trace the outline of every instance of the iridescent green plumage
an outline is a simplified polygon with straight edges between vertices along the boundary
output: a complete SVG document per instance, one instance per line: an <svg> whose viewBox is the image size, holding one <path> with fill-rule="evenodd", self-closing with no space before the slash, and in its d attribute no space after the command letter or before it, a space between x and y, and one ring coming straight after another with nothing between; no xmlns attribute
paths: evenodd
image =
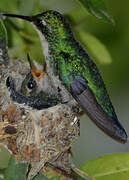
<svg viewBox="0 0 129 180"><path fill-rule="evenodd" d="M41 29L42 32L49 43L49 52L52 56L52 60L50 61L54 62L55 70L65 85L69 90L70 92L70 85L75 81L81 76L83 76L88 82L88 86L90 87L94 94L98 102L102 107L111 117L116 118L116 116L110 100L105 87L104 83L98 70L96 66L90 58L86 52L75 39L71 30L70 29L69 25L63 17L58 13L54 11L48 11L39 16L39 18L41 17L48 25L46 29ZM73 79L72 81L72 77L73 75Z"/></svg>
<svg viewBox="0 0 129 180"><path fill-rule="evenodd" d="M47 11L43 13L35 16L28 17L30 16L24 16L8 14L4 14L4 15L23 19L29 21L33 23L40 34L42 42L44 53L46 57L46 62L48 70L50 68L49 73L51 77L54 76L60 80L64 85L66 89L67 89L80 105L97 126L101 129L107 134L116 140L123 143L127 142L127 137L126 133L124 129L119 122L105 87L104 83L100 74L96 66L87 53L82 47L75 39L70 27L68 23L63 16L59 13L55 11ZM47 47L46 52L44 49ZM53 74L50 72L53 71Z"/></svg>

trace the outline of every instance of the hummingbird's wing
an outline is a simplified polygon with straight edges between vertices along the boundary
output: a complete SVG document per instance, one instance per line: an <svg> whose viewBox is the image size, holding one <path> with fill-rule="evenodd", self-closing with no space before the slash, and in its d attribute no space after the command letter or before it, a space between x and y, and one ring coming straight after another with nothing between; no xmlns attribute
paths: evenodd
<svg viewBox="0 0 129 180"><path fill-rule="evenodd" d="M113 118L108 115L103 109L97 101L94 94L88 85L88 83L84 77L81 77L72 84L71 85L71 92L73 96L83 109L93 122L103 131L108 135L114 139L122 143L125 143L127 140L127 135L124 129L118 120L117 117L113 119Z"/></svg>
<svg viewBox="0 0 129 180"><path fill-rule="evenodd" d="M69 53L62 52L60 53L60 57L57 69L59 70L58 75L59 73L59 77L66 86L67 88L75 99L79 104L94 123L102 130L108 135L114 139L122 143L126 143L127 141L127 135L124 129L118 120L116 114L109 97L104 83L102 78L97 67L94 62L93 62L85 51L81 48L79 50L79 46L78 45L76 50L78 55L73 56Z"/></svg>

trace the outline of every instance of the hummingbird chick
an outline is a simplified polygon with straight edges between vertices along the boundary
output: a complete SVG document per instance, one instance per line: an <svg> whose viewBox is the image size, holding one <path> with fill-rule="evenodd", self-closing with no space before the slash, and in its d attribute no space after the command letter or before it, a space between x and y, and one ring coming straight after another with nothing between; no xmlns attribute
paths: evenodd
<svg viewBox="0 0 129 180"><path fill-rule="evenodd" d="M64 100L65 101L72 99L76 100L76 101L94 123L104 132L115 140L121 143L127 143L127 135L125 130L119 121L116 114L108 94L103 80L96 65L86 51L75 38L70 26L67 20L58 12L50 10L34 16L26 16L11 14L2 14L5 16L22 19L28 21L32 23L39 34L43 48L44 53L46 62L46 71L48 75L52 81L55 88L59 88L61 91L60 93Z"/></svg>
<svg viewBox="0 0 129 180"><path fill-rule="evenodd" d="M13 100L14 101L21 104L24 104L39 110L42 109L48 108L56 105L60 103L61 101L58 97L53 94L53 95L48 93L44 91L43 90L43 89L39 91L39 89L41 89L34 78L35 77L36 77L38 73L38 78L38 79L42 77L39 77L40 76L42 75L39 75L44 73L42 72L34 71L34 73L32 69L31 70L28 74L27 74L25 78L21 84L21 88L20 92L16 91L15 88L14 80L13 78L9 76L6 81L6 85L10 92L10 96ZM31 63L29 55L27 55L29 63ZM42 88L44 88L43 84L42 83ZM49 88L51 88L50 86L49 84ZM32 67L31 64L30 67Z"/></svg>

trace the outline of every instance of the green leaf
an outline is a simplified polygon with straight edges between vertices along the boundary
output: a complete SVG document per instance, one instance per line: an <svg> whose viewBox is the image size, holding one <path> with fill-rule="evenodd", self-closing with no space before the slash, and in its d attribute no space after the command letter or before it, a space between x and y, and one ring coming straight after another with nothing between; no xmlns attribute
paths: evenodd
<svg viewBox="0 0 129 180"><path fill-rule="evenodd" d="M95 180L128 180L129 178L129 153L120 153L118 154L114 154L101 156L95 159L91 160L83 165L81 168L82 171L86 172L89 176L94 177Z"/></svg>
<svg viewBox="0 0 129 180"><path fill-rule="evenodd" d="M5 170L6 169L0 169L0 174L4 174Z"/></svg>
<svg viewBox="0 0 129 180"><path fill-rule="evenodd" d="M15 161L15 157L12 155L9 162L8 168L6 170L4 176L5 174L5 180L23 180L26 172L26 167L28 166L24 163L19 163L18 165Z"/></svg>
<svg viewBox="0 0 129 180"><path fill-rule="evenodd" d="M99 19L107 20L108 21L113 23L113 21L111 17L109 16L106 6L106 1L104 0L79 0L84 7L93 15L95 16Z"/></svg>
<svg viewBox="0 0 129 180"><path fill-rule="evenodd" d="M0 44L2 40L8 41L7 40L7 33L6 29L2 20L0 18Z"/></svg>
<svg viewBox="0 0 129 180"><path fill-rule="evenodd" d="M1 143L0 146L0 169L2 169L7 168L10 157L10 154L8 150L7 151L7 147L6 149Z"/></svg>
<svg viewBox="0 0 129 180"><path fill-rule="evenodd" d="M6 29L2 20L0 18L0 57L1 55L3 59L8 59L8 55L7 44L7 33Z"/></svg>
<svg viewBox="0 0 129 180"><path fill-rule="evenodd" d="M4 172L5 172L4 175L4 180L23 180L26 174L26 172L27 164L23 163L16 163L15 161L15 157L12 155L10 159L8 167ZM39 174L32 180L49 180L41 174Z"/></svg>
<svg viewBox="0 0 129 180"><path fill-rule="evenodd" d="M109 52L103 43L98 39L94 36L90 34L83 31L79 31L77 35L79 36L80 40L88 52L89 54L93 59L94 60L102 64L110 64L112 61L112 59Z"/></svg>
<svg viewBox="0 0 129 180"><path fill-rule="evenodd" d="M41 174L39 174L32 180L48 180L48 178L47 178Z"/></svg>
<svg viewBox="0 0 129 180"><path fill-rule="evenodd" d="M5 169L0 169L0 180L4 180L4 175Z"/></svg>

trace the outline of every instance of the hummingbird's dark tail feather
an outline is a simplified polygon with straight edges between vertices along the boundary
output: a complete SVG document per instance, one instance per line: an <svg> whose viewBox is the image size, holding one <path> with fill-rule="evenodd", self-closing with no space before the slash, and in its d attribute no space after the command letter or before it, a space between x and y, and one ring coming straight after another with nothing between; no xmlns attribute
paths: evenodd
<svg viewBox="0 0 129 180"><path fill-rule="evenodd" d="M26 20L32 22L32 16L26 16L13 14L9 14L3 13L2 16L12 17Z"/></svg>
<svg viewBox="0 0 129 180"><path fill-rule="evenodd" d="M86 113L95 124L104 132L109 136L113 138L115 140L123 144L127 142L127 135L124 129L118 120L119 119L114 119L109 116L102 108L98 103L92 91L88 86L87 84L87 88L85 84L85 90L79 94L78 87L79 87L77 82L76 85L74 83L71 87L72 94L73 96L80 105L84 110ZM81 83L80 89L81 91L83 87L84 88Z"/></svg>

